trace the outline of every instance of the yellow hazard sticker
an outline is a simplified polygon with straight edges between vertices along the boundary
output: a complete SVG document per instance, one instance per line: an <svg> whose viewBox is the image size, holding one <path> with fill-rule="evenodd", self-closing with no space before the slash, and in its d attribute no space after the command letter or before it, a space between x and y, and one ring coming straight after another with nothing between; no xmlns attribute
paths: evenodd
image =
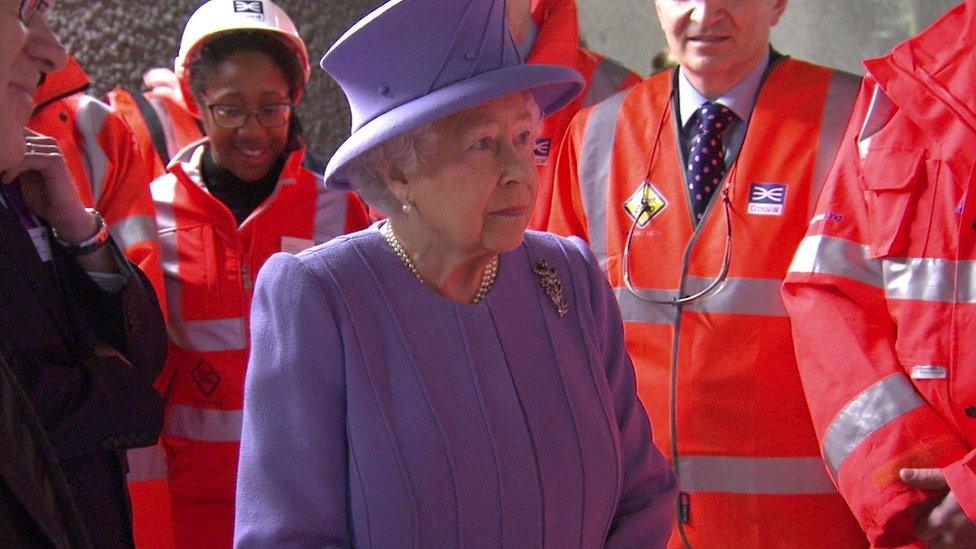
<svg viewBox="0 0 976 549"><path fill-rule="evenodd" d="M644 228L656 216L667 207L668 203L663 197L661 193L649 182L645 181L637 190L623 205L624 209L633 220L636 221L638 228Z"/></svg>

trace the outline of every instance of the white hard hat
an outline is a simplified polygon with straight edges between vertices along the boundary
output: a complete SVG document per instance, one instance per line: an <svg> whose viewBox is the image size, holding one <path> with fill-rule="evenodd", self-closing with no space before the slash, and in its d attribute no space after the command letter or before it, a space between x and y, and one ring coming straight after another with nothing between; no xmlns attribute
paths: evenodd
<svg viewBox="0 0 976 549"><path fill-rule="evenodd" d="M310 68L306 46L293 22L284 10L269 0L210 0L202 5L193 13L185 26L178 55L175 59L174 70L180 81L186 84L189 80L187 66L193 61L201 46L216 35L230 31L253 30L272 32L278 35L300 58L306 83L310 76Z"/></svg>

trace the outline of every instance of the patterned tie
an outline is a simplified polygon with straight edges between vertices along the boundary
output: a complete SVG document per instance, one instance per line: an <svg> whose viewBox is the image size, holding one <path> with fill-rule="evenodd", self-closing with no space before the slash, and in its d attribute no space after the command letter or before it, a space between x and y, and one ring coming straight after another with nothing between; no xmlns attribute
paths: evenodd
<svg viewBox="0 0 976 549"><path fill-rule="evenodd" d="M688 158L688 187L690 191L695 220L700 221L709 202L716 189L720 186L726 171L724 150L722 136L737 117L729 108L719 103L705 102L696 113L698 124L698 132L693 142Z"/></svg>

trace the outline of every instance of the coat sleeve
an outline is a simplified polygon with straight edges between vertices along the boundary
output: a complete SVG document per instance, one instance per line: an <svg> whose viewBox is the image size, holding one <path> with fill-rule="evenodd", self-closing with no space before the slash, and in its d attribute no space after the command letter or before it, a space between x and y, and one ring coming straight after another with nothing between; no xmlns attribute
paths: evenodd
<svg viewBox="0 0 976 549"><path fill-rule="evenodd" d="M917 147L887 147L875 156L886 175L876 178L864 171L857 139L871 94L869 82L861 95L856 113L819 201L817 212L792 262L783 287L783 300L790 316L800 376L827 469L874 547L895 547L914 542L915 507L931 499L933 494L914 489L899 479L900 468L945 467L961 459L969 451L966 444L927 399L943 390L946 380L933 379L914 382L899 357L897 322L891 313L893 305L886 297L885 265L890 257L902 257L897 232L888 229L900 226L899 207L912 199L914 178L925 176L912 170L918 151ZM870 146L878 146L887 138L910 135L911 127L900 126L897 114L882 133L873 134Z"/></svg>
<svg viewBox="0 0 976 549"><path fill-rule="evenodd" d="M322 547L347 546L347 467L343 354L339 329L323 284L301 260L288 254L275 254L262 269L257 280L251 315L252 345L245 385L243 425L237 492L235 547L280 547L281 546Z"/></svg>
<svg viewBox="0 0 976 549"><path fill-rule="evenodd" d="M666 547L671 534L677 486L672 469L660 451L652 442L650 424L643 405L637 396L635 370L625 346L622 320L616 300L593 254L579 238L571 238L586 259L590 285L590 292L595 323L601 343L601 347L620 435L621 465L623 476L618 504L606 541L606 547Z"/></svg>

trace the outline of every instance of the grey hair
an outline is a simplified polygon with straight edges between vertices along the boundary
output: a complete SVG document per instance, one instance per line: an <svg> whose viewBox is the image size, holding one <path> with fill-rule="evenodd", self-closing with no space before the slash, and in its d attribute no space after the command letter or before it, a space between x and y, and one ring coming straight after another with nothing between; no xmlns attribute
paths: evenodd
<svg viewBox="0 0 976 549"><path fill-rule="evenodd" d="M415 171L428 153L437 147L441 135L434 127L439 120L424 125L408 133L392 137L368 150L349 161L344 170L352 188L365 200L368 205L388 216L402 207L400 200L394 196L382 175L389 173L391 168L402 172ZM542 119L541 110L530 91L523 91L523 95L527 101L532 118L532 123L536 128Z"/></svg>
<svg viewBox="0 0 976 549"><path fill-rule="evenodd" d="M434 128L434 123L428 123L410 132L390 138L350 160L344 170L353 189L373 208L388 216L393 212L399 210L402 205L399 199L395 197L384 179L384 175L395 169L403 172L415 170L426 152L436 145L439 135Z"/></svg>

